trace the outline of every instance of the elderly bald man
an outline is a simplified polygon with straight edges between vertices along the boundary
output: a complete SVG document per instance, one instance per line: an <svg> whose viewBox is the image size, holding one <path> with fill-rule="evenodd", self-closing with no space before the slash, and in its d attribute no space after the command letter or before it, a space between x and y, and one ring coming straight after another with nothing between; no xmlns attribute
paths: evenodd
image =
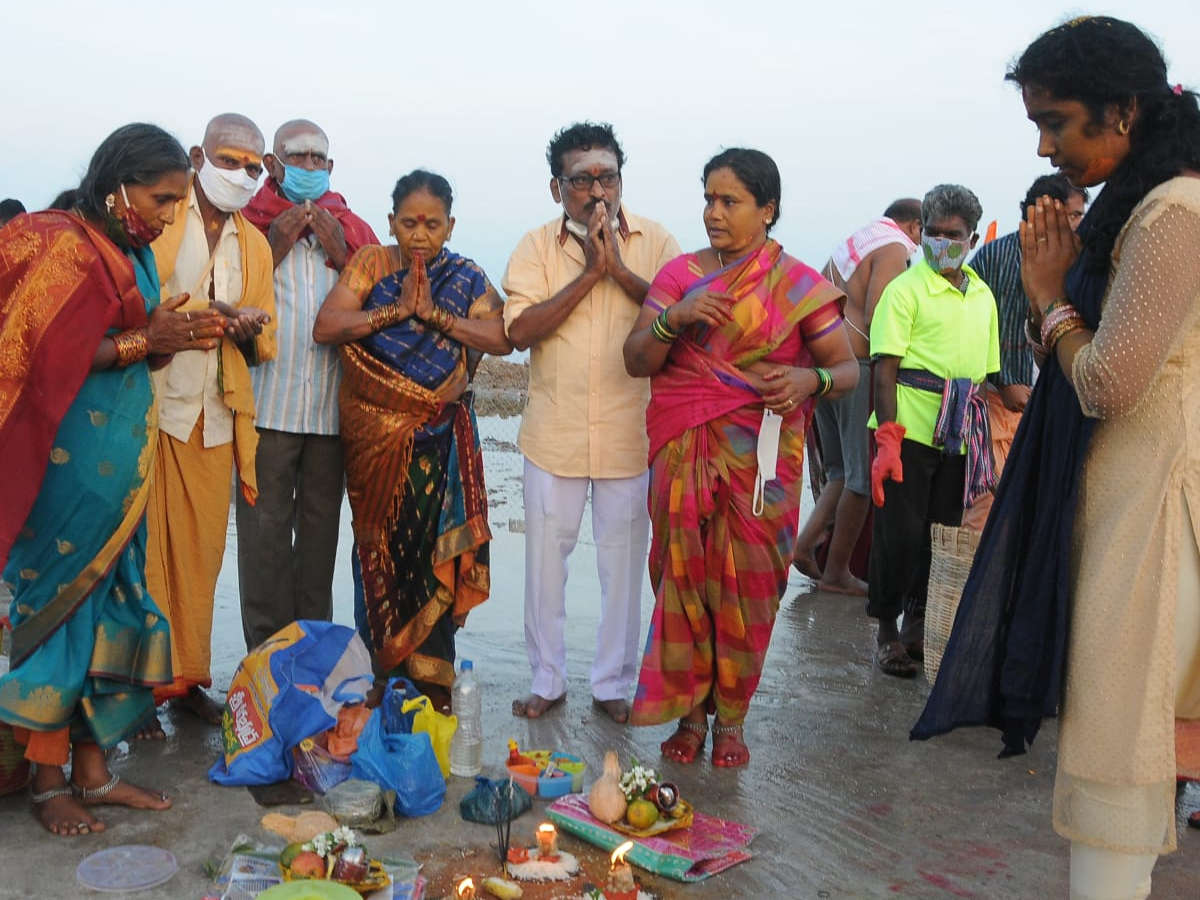
<svg viewBox="0 0 1200 900"><path fill-rule="evenodd" d="M164 297L185 293L191 296L179 310L185 312L214 307L225 315L226 335L219 348L187 350L176 354L154 373L159 415L158 445L148 509L147 589L170 618L174 683L155 692L158 703L169 699L215 725L220 722L221 707L203 691L210 686L211 634L215 587L224 552L230 503L230 480L236 464L241 494L251 503L256 498L254 404L249 368L275 356L271 249L265 238L239 212L252 198L263 170L264 137L254 122L242 115L227 112L209 121L201 144L190 149L193 173L186 198L179 202L173 222L152 245ZM162 726L155 721L142 730L141 737L162 737Z"/></svg>
<svg viewBox="0 0 1200 900"><path fill-rule="evenodd" d="M343 197L329 188L333 162L328 135L316 124L301 118L280 125L265 161L268 177L245 211L248 219L267 237L273 253L279 352L275 359L252 373L258 412L260 498L256 505L237 500L239 589L246 648L253 647L296 619L330 619L340 516L345 481L338 409L341 368L336 347L317 345L311 336L316 315L348 259L363 245L379 243L370 226L352 212Z"/></svg>

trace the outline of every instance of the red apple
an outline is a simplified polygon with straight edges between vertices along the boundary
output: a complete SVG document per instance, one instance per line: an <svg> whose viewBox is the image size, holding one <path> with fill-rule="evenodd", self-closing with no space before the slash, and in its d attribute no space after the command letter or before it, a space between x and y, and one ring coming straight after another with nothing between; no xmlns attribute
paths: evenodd
<svg viewBox="0 0 1200 900"><path fill-rule="evenodd" d="M298 854L291 863L290 870L293 876L299 878L325 878L327 870L326 861L317 853L310 851L305 851Z"/></svg>

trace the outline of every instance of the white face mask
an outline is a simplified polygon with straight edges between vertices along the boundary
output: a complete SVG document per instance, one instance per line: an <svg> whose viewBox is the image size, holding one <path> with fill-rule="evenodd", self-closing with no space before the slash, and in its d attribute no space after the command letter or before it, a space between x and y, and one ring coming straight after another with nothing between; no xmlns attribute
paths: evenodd
<svg viewBox="0 0 1200 900"><path fill-rule="evenodd" d="M253 178L242 168L232 170L218 167L205 154L205 165L197 170L196 175L207 199L219 210L228 213L240 210L249 203L257 188L257 180Z"/></svg>

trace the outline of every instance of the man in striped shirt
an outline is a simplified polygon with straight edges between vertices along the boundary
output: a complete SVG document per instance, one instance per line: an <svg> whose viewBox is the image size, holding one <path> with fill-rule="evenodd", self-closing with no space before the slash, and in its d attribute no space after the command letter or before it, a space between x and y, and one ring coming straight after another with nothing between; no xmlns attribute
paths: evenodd
<svg viewBox="0 0 1200 900"><path fill-rule="evenodd" d="M248 650L296 619L331 619L332 591L344 481L338 414L340 367L336 347L315 344L311 326L326 295L337 282L342 267L360 246L379 243L369 225L351 212L342 196L329 190L329 176L333 168L328 138L320 127L304 119L282 124L264 161L270 176L246 209L247 218L267 236L273 256L278 352L276 359L253 370L259 441L257 468L259 495L255 507L238 498L237 511L239 580L244 636Z"/></svg>
<svg viewBox="0 0 1200 900"><path fill-rule="evenodd" d="M1015 231L982 246L971 259L971 266L992 291L998 306L1000 346L1000 371L991 375L985 388L997 482L1003 467L1036 376L1032 353L1025 335L1024 324L1030 303L1024 292L1021 277L1021 251L1019 233ZM1047 196L1064 204L1072 227L1077 228L1083 217L1088 192L1072 185L1064 175L1053 174L1040 177L1034 181L1020 207L1020 219L1024 219L1026 211L1039 197ZM977 499L963 514L962 526L982 531L993 503L993 492L989 491Z"/></svg>

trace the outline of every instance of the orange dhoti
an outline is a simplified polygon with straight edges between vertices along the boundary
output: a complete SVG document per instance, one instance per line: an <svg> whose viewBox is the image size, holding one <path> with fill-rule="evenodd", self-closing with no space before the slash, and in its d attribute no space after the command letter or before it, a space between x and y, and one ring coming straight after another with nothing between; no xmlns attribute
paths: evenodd
<svg viewBox="0 0 1200 900"><path fill-rule="evenodd" d="M161 431L147 511L147 546L146 581L150 594L169 619L171 634L173 684L155 690L155 702L186 694L193 686L210 687L211 639L215 589L225 549L234 459L234 443L205 447L203 441L203 413L185 443Z"/></svg>

